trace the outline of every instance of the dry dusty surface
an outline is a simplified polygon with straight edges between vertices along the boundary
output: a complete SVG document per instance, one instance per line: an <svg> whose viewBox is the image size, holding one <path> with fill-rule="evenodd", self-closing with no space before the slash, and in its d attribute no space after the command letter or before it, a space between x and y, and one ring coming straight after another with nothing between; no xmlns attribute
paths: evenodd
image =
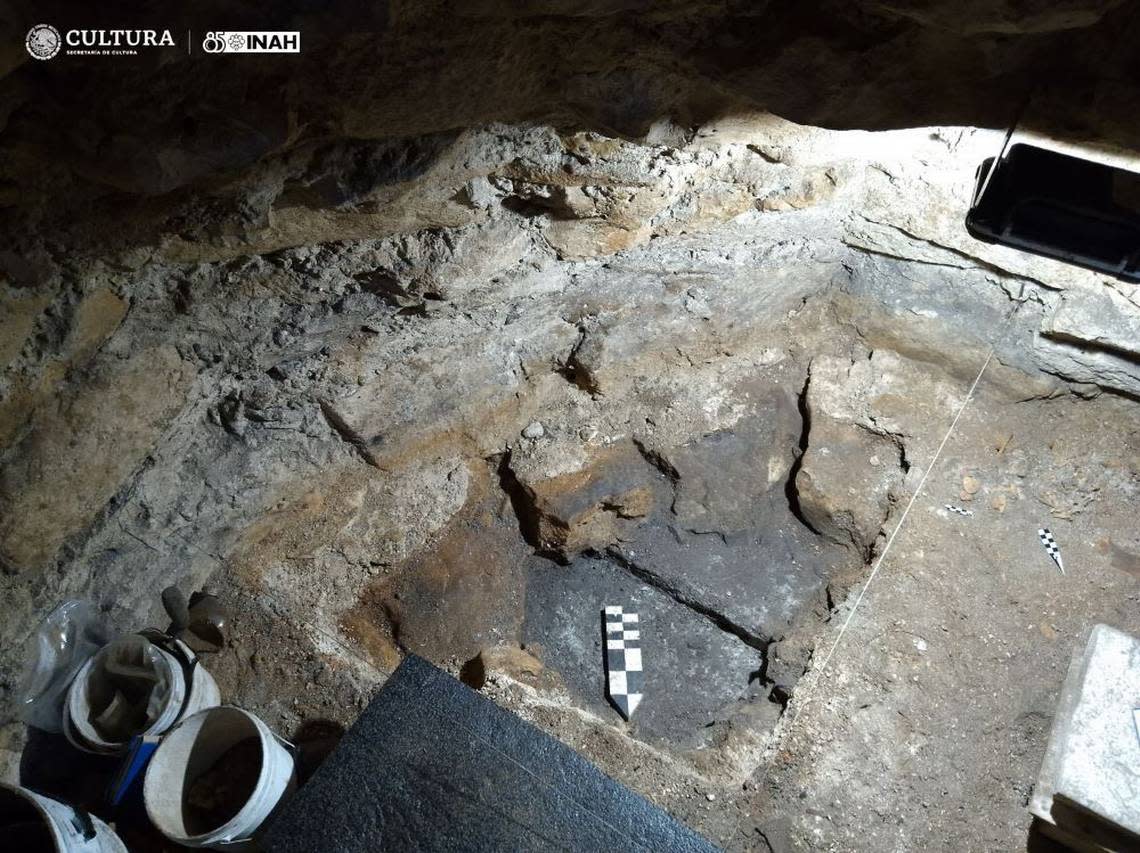
<svg viewBox="0 0 1140 853"><path fill-rule="evenodd" d="M1139 542L1135 525L1136 465L1140 436L1134 404L1121 401L1035 400L1014 404L994 399L983 381L826 668L803 679L768 769L755 777L757 811L779 814L728 846L763 850L762 832L778 850L776 838L790 837L793 850L1024 850L1029 822L1026 806L1042 758L1056 700L1071 654L1086 627L1100 621L1136 633L1140 628ZM1061 576L1036 539L1040 526L1051 528L1061 548L1067 574ZM850 612L850 601L838 609L819 646L828 649ZM959 499L964 476L981 484L970 503ZM944 512L946 502L974 509L972 519Z"/></svg>
<svg viewBox="0 0 1140 853"><path fill-rule="evenodd" d="M437 3L355 4L327 29L305 13L306 47L293 66L171 54L140 63L44 64L0 53L0 422L0 769L15 778L28 733L18 719L22 650L41 618L65 598L90 599L117 632L166 624L159 597L166 586L215 592L230 610L228 647L206 658L225 695L290 737L314 721L348 725L409 652L423 656L560 739L728 850L1022 850L1029 796L1070 652L1093 621L1139 631L1140 286L970 238L963 225L978 165L1002 145L1000 127L1031 80L1051 76L1088 87L1037 93L1089 108L1063 111L1066 138L1127 139L1136 14L1117 0L980 4L818 0L781 7L719 2ZM628 724L605 700L599 613L607 603L635 607L643 624L647 696ZM1036 539L1042 525L1054 530L1067 566L1063 577Z"/></svg>
<svg viewBox="0 0 1140 853"><path fill-rule="evenodd" d="M815 651L784 715L749 683L745 662L735 702L752 708L752 716L736 717L708 709L699 724L774 731L740 748L725 731L676 757L678 740L692 742L692 731L681 726L673 741L640 722L627 726L604 701L596 624L557 625L563 643L587 645L593 687L573 693L582 711L557 700L565 678L557 664L574 656L548 645L527 644L527 652L489 655L484 690L574 747L729 850L1020 850L1026 846L1029 820L1026 807L1047 739L1055 701L1071 654L1086 627L1099 621L1140 632L1140 540L1134 526L1140 435L1136 404L1115 397L1014 400L986 374L971 399L853 615L852 610L877 558L835 587L847 593L803 623L804 643ZM262 603L237 597L239 635L230 659L215 665L240 699L286 729L311 716L351 721L354 691L339 686L347 674L294 647L298 638L274 620L264 621ZM649 695L639 717L661 716L654 701L677 713L699 713L702 698L683 695L713 689L712 683L692 684L647 651ZM516 516L501 498L494 519L474 528L476 548L465 559L482 563L518 535ZM656 587L617 573L591 587L594 605L615 596L640 601ZM416 648L457 673L471 647L450 650L447 637L432 634ZM471 609L515 609L494 586L443 620L470 618ZM677 631L699 646L695 624L655 621L651 609L642 629L653 652L652 632ZM931 409L925 448L936 449L957 411ZM1067 573L1061 575L1037 540L1040 526L1050 527L1061 547ZM365 678L383 659L349 648ZM505 617L503 641L518 644L519 621ZM922 457L912 459L911 486L927 465ZM549 560L534 573L576 570ZM536 559L516 543L508 561ZM973 510L972 518L945 511L946 502ZM442 593L427 609L454 607ZM825 669L817 668L847 625ZM963 399L972 381L962 378L958 389ZM244 627L249 617L263 619L261 627ZM765 560L764 545L756 545L755 560ZM725 772L731 754L738 769Z"/></svg>

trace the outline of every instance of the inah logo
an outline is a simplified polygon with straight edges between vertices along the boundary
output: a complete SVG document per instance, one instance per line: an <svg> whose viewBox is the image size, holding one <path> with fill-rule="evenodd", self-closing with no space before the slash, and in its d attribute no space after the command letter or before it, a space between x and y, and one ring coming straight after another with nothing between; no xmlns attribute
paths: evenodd
<svg viewBox="0 0 1140 853"><path fill-rule="evenodd" d="M300 31L243 31L239 32L221 31L211 31L206 33L202 46L206 53L300 53Z"/></svg>
<svg viewBox="0 0 1140 853"><path fill-rule="evenodd" d="M30 56L38 60L48 60L57 55L61 47L62 41L59 31L53 26L45 24L39 24L32 27L29 31L26 38L26 48Z"/></svg>

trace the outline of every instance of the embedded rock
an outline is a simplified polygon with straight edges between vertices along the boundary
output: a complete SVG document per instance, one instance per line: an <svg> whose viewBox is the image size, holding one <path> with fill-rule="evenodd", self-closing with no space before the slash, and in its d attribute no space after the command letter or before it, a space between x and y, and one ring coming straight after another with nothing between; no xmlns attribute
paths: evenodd
<svg viewBox="0 0 1140 853"><path fill-rule="evenodd" d="M1085 346L1073 341L1059 339L1054 341L1041 337L1033 340L1033 353L1043 368L1073 383L1081 383L1121 392L1133 396L1140 396L1140 363L1133 359L1120 357L1109 350Z"/></svg>
<svg viewBox="0 0 1140 853"><path fill-rule="evenodd" d="M690 534L713 534L729 537L756 526L755 505L770 491L780 492L794 464L802 426L794 397L785 389L767 387L757 384L747 395L757 414L742 420L733 429L716 432L681 447L658 451L656 455L674 481L675 493L672 506L676 526Z"/></svg>
<svg viewBox="0 0 1140 853"><path fill-rule="evenodd" d="M812 361L805 402L810 424L808 444L795 484L799 508L810 525L831 539L867 554L902 493L903 479L913 464L930 465L938 440L964 400L963 388L936 368L906 359L888 350L876 350L867 357L852 360L821 356Z"/></svg>
<svg viewBox="0 0 1140 853"><path fill-rule="evenodd" d="M511 474L517 483L524 506L523 517L532 531L533 544L540 552L554 554L564 561L587 549L601 550L628 535L636 525L650 513L656 500L659 475L647 466L632 445L622 445L588 458L572 439L568 442L555 442L536 449L526 456L511 454Z"/></svg>
<svg viewBox="0 0 1140 853"><path fill-rule="evenodd" d="M773 698L783 702L791 697L800 678L806 671L812 659L812 646L807 638L793 634L771 644L768 649L766 676L772 684Z"/></svg>
<svg viewBox="0 0 1140 853"><path fill-rule="evenodd" d="M815 603L828 573L847 562L846 555L805 526L789 503L785 485L795 463L802 426L790 394L760 382L745 382L740 414L731 428L713 432L674 448L643 444L644 451L673 486L673 501L666 511L663 507L628 536L608 548L607 554L635 575L706 615L721 627L757 647L782 634Z"/></svg>
<svg viewBox="0 0 1140 853"><path fill-rule="evenodd" d="M898 500L904 472L900 465L900 447L889 438L856 426L813 414L811 438L795 483L799 511L812 528L838 544L852 547L861 554L868 554L889 514Z"/></svg>
<svg viewBox="0 0 1140 853"><path fill-rule="evenodd" d="M910 448L899 447L899 452L908 452L924 464L931 457L941 435L937 426L949 425L954 414L964 401L964 391L960 384L935 366L905 358L890 350L878 349L867 356L849 361L827 356L814 359L811 365L806 402L814 430L815 417L820 416L855 425L868 432L909 442Z"/></svg>
<svg viewBox="0 0 1140 853"><path fill-rule="evenodd" d="M487 680L504 676L533 686L548 688L557 687L559 679L555 674L545 669L541 661L523 648L511 645L497 645L482 649L477 656L466 663L460 672L463 682L476 689L483 687Z"/></svg>
<svg viewBox="0 0 1140 853"><path fill-rule="evenodd" d="M1065 293L1042 322L1040 339L1035 342L1035 350L1043 366L1055 373L1075 380L1097 384L1135 396L1140 395L1140 287L1121 284L1094 290L1074 290Z"/></svg>
<svg viewBox="0 0 1140 853"><path fill-rule="evenodd" d="M1100 349L1113 351L1140 361L1140 287L1119 284L1119 289L1107 288L1087 293L1066 294L1042 325L1042 331L1047 337L1088 344ZM1124 291L1125 287L1134 294L1130 298Z"/></svg>

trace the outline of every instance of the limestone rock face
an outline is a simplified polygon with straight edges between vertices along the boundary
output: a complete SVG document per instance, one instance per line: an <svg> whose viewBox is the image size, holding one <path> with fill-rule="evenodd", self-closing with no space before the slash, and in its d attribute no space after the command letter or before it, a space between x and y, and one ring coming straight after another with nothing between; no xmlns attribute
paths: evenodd
<svg viewBox="0 0 1140 853"><path fill-rule="evenodd" d="M1056 133L1121 146L1140 111L1130 45L1140 37L1135 9L1111 0L950 4L915 0L767 4L626 0L366 4L337 0L323 7L294 4L287 24L303 31L302 54L240 63L180 49L119 62L63 56L42 64L0 48L0 528L0 672L17 672L21 645L45 611L64 597L90 597L124 630L161 620L157 588L218 586L289 647L281 671L314 671L359 701L410 650L456 670L481 653L490 681L520 685L522 712L558 721L590 748L739 785L765 753L764 735L812 658L810 644L847 576L865 567L986 358L980 390L1006 401L1069 394L1140 395L1138 288L1049 260L973 241L963 226L977 165L1000 148L1003 130L1028 90L1070 121ZM611 727L597 682L596 605L623 596L656 622L652 652L675 680L695 686L644 705L643 729ZM251 661L228 659L246 696L290 715ZM209 1L182 28L234 12ZM24 24L16 13L0 25L17 47ZM12 706L14 679L0 679L0 712Z"/></svg>
<svg viewBox="0 0 1140 853"><path fill-rule="evenodd" d="M1140 396L1140 303L1137 289L1124 285L1119 287L1105 287L1095 290L1066 292L1042 322L1041 336L1035 343L1038 358L1051 372L1080 381L1098 384Z"/></svg>
<svg viewBox="0 0 1140 853"><path fill-rule="evenodd" d="M664 452L662 456L676 480L672 509L681 528L695 534L712 534L729 537L747 530L755 524L754 503L768 492L781 490L793 466L802 427L795 400L788 392L777 389L761 389L757 397L758 416L745 421L731 431L714 433L701 440Z"/></svg>
<svg viewBox="0 0 1140 853"><path fill-rule="evenodd" d="M829 421L822 421L815 429L816 446L805 454L804 464L795 480L801 513L812 527L835 542L850 546L862 553L869 554L871 547L898 498L898 488L902 480L901 470L897 464L898 448L887 438Z"/></svg>
<svg viewBox="0 0 1140 853"><path fill-rule="evenodd" d="M511 457L511 475L517 483L523 505L524 522L531 527L535 548L566 560L588 549L603 550L650 513L656 501L653 472L632 445L624 445L598 454L592 459L575 459L575 450L553 443L524 458Z"/></svg>
<svg viewBox="0 0 1140 853"><path fill-rule="evenodd" d="M68 537L83 533L146 458L172 419L182 409L194 371L170 347L146 350L130 363L107 365L66 402L43 407L27 426L24 438L13 446L0 479L0 557L6 569L17 571L45 569Z"/></svg>
<svg viewBox="0 0 1140 853"><path fill-rule="evenodd" d="M1136 312L1138 305L1121 291L1113 288L1106 288L1096 292L1067 295L1042 325L1042 331L1047 337L1087 344L1105 350L1114 351L1140 359L1140 316Z"/></svg>
<svg viewBox="0 0 1140 853"><path fill-rule="evenodd" d="M1058 3L990 2L965 3L954 5L942 3L937 0L889 0L869 3L870 11L887 16L896 16L929 26L965 34L996 33L1012 34L1025 33L1040 33L1093 26L1122 4L1124 0L1101 0L1095 3L1088 0L1070 0Z"/></svg>
<svg viewBox="0 0 1140 853"><path fill-rule="evenodd" d="M905 476L914 464L929 465L939 440L964 400L963 388L935 368L905 359L888 350L876 350L866 357L853 360L821 356L812 361L805 399L809 425L808 443L795 484L800 510L810 525L829 538L868 554L894 506L900 501Z"/></svg>

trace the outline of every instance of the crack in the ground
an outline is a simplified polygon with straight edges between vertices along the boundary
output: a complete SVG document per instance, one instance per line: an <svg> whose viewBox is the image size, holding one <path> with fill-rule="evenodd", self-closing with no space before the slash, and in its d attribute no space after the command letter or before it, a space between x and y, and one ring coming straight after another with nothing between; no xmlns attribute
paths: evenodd
<svg viewBox="0 0 1140 853"><path fill-rule="evenodd" d="M645 462L652 468L656 470L666 478L669 482L672 493L672 498L670 507L674 514L678 495L678 486L682 477L677 470L661 453L646 446L643 441L635 437L633 443Z"/></svg>
<svg viewBox="0 0 1140 853"><path fill-rule="evenodd" d="M578 359L578 354L587 337L588 329L584 322L579 322L578 327L579 335L570 351L555 372L572 384L593 396L597 396L600 392L597 383L589 371Z"/></svg>
<svg viewBox="0 0 1140 853"><path fill-rule="evenodd" d="M1113 343L1075 335L1061 330L1048 329L1040 331L1040 336L1048 342L1104 354L1130 364L1140 364L1140 354Z"/></svg>
<svg viewBox="0 0 1140 853"><path fill-rule="evenodd" d="M807 400L811 373L809 364L801 389L797 395L797 407L801 421L801 428L794 460L786 479L784 489L790 513L805 527L817 536L821 534L808 520L802 509L796 482L797 477L802 467L804 457L808 449L811 426L811 419Z"/></svg>
<svg viewBox="0 0 1140 853"><path fill-rule="evenodd" d="M761 842L762 842L767 853L778 853L772 842L764 831L759 827L755 827L755 831L758 835Z"/></svg>
<svg viewBox="0 0 1140 853"><path fill-rule="evenodd" d="M716 537L724 546L729 546L729 539L727 534L723 530L709 529L702 529L690 527L683 528L685 533L698 537L705 536ZM683 544L683 539L676 530L671 529L671 532L678 543Z"/></svg>
<svg viewBox="0 0 1140 853"><path fill-rule="evenodd" d="M499 457L495 470L500 488L509 501L519 526L519 534L527 545L535 549L537 555L561 564L554 554L542 549L540 531L540 516L532 496L528 494L526 488L518 479L511 467L512 452L508 450Z"/></svg>
<svg viewBox="0 0 1140 853"><path fill-rule="evenodd" d="M350 426L328 400L320 399L319 404L322 414L332 430L346 443L350 445L363 461L376 468L381 467L367 446L366 440Z"/></svg>
<svg viewBox="0 0 1140 853"><path fill-rule="evenodd" d="M603 551L591 550L584 553L597 559L603 559L623 570L652 587L678 604L710 622L719 630L733 636L759 654L759 667L749 674L749 682L756 682L766 689L774 685L768 673L771 657L771 648L775 640L761 635L739 624L714 608L698 600L665 580L651 570L638 564L617 547L611 545ZM767 698L782 709L786 709L790 696L782 691L771 690Z"/></svg>
<svg viewBox="0 0 1140 853"><path fill-rule="evenodd" d="M1093 399L1101 394L1105 394L1140 403L1140 394L1135 394L1123 388L1096 382L1079 382L1062 368L1044 365L1039 368L1045 373L1061 380L1069 387L1061 391L1044 396L1028 397L1015 402L1032 401L1036 399L1052 399L1066 395L1083 399ZM1082 352L1082 348L1074 344L1058 340L1041 337L1058 348L1063 347L1074 353ZM1131 375L1124 372L1124 381L1131 381ZM1085 393L1083 389L1096 388L1095 393Z"/></svg>
<svg viewBox="0 0 1140 853"><path fill-rule="evenodd" d="M977 269L995 274L1009 280L1027 283L1048 290L1056 291L1057 287L1029 276L1021 275L961 250L915 234L893 223L879 221L865 216L859 216L867 223L894 230L913 243L924 244L963 262L959 264L907 256L894 253L883 247L872 247L853 241L847 234L842 237L842 242L852 250L894 258L919 264L957 269Z"/></svg>
<svg viewBox="0 0 1140 853"><path fill-rule="evenodd" d="M681 605L710 621L720 630L735 636L747 645L761 652L766 662L767 649L772 640L757 633L734 621L714 608L694 598L649 569L639 564L622 552L618 546L610 545L603 551L589 549L583 553L598 559L605 559L662 593Z"/></svg>
<svg viewBox="0 0 1140 853"><path fill-rule="evenodd" d="M877 437L886 439L894 445L898 454L898 464L904 475L910 470L911 464L907 456L904 438L903 434L889 430L879 424L873 415L868 414L870 425L857 421L852 421L853 426Z"/></svg>

